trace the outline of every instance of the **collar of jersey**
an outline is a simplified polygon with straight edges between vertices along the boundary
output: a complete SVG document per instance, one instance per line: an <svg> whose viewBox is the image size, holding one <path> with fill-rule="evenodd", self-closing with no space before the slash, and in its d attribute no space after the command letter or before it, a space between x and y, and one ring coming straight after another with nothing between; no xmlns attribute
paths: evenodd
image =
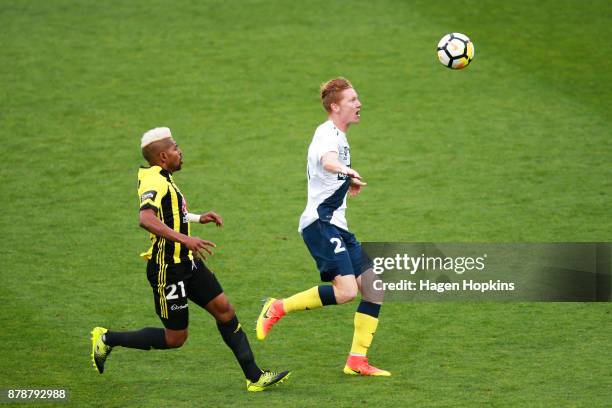
<svg viewBox="0 0 612 408"><path fill-rule="evenodd" d="M159 171L160 174L164 176L170 176L171 174L170 172L164 169L157 165L153 166L140 166L141 169L150 169L155 171ZM158 169L160 170L155 170Z"/></svg>
<svg viewBox="0 0 612 408"><path fill-rule="evenodd" d="M346 135L346 133L341 131L335 124L332 119L328 119L328 120L331 124L334 130L336 130L337 134L339 134Z"/></svg>

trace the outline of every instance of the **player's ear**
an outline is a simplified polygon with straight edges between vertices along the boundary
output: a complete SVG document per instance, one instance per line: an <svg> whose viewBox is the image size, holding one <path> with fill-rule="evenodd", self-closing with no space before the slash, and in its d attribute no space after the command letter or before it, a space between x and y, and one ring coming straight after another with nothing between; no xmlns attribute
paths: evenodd
<svg viewBox="0 0 612 408"><path fill-rule="evenodd" d="M340 108L338 104L334 103L332 103L331 102L330 107L332 111L333 112L337 113L338 112Z"/></svg>
<svg viewBox="0 0 612 408"><path fill-rule="evenodd" d="M161 163L166 162L168 158L168 153L165 151L161 151L158 156L160 160Z"/></svg>

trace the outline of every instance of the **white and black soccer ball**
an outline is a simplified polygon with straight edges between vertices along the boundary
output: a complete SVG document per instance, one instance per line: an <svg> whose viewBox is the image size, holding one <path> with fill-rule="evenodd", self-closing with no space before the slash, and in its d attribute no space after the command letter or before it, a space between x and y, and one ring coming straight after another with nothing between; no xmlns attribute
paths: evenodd
<svg viewBox="0 0 612 408"><path fill-rule="evenodd" d="M439 42L437 48L437 53L440 63L449 68L458 70L467 67L471 62L474 56L474 46L470 39L466 35L459 33L450 33L443 36Z"/></svg>

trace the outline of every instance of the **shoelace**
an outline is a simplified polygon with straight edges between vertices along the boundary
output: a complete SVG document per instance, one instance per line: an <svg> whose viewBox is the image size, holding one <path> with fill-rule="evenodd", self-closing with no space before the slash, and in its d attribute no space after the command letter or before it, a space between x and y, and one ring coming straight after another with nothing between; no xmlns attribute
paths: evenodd
<svg viewBox="0 0 612 408"><path fill-rule="evenodd" d="M263 377L264 375L264 381L268 382L278 375L278 373L273 371L268 370L264 370L262 374Z"/></svg>

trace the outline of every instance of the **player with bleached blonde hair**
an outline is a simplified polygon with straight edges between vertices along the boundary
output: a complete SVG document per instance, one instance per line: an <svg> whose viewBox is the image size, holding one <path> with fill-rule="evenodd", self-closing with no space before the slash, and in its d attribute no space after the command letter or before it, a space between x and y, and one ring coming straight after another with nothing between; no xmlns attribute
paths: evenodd
<svg viewBox="0 0 612 408"><path fill-rule="evenodd" d="M151 248L140 256L147 261L147 277L151 286L157 314L164 327L148 327L133 331L118 331L96 326L92 331L92 359L94 367L101 375L104 371L106 361L114 347L121 347L144 350L156 349L161 350L182 347L188 336L189 314L189 304L196 305L205 310L215 318L217 328L223 340L232 351L245 376L248 391L262 391L282 382L290 375L289 371L274 372L260 369L256 363L252 350L234 309L213 272L204 263L205 253L212 254L211 250L216 244L192 235L190 223L214 223L220 228L223 224L223 218L214 212L195 214L188 212L187 202L184 195L175 182L173 174L182 168L183 154L168 127L158 127L148 131L141 137L141 151L149 166L140 167L138 174L138 195L140 200L139 221L141 227L150 233Z"/></svg>

